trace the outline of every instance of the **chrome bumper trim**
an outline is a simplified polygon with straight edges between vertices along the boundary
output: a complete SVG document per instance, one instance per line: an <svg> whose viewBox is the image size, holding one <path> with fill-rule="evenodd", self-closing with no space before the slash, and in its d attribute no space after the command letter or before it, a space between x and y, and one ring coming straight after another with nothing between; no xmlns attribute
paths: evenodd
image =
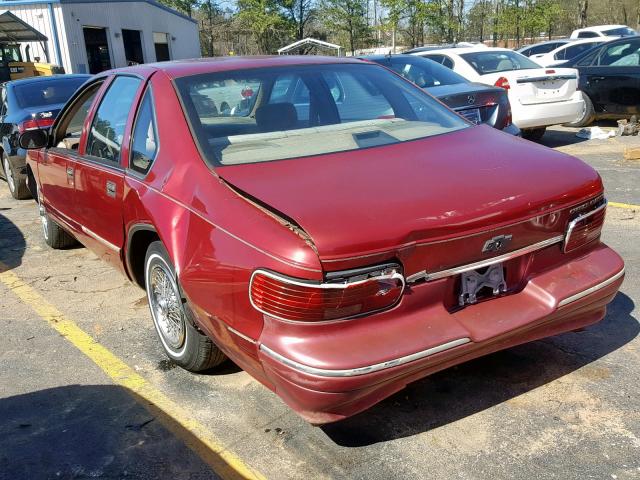
<svg viewBox="0 0 640 480"><path fill-rule="evenodd" d="M522 255L533 252L564 241L564 235L560 235L522 248L517 250L484 260L479 261L461 266L432 273L429 273L424 270L411 275L405 278L407 283L414 283L419 280L431 281L486 267L498 263L509 260Z"/></svg>
<svg viewBox="0 0 640 480"><path fill-rule="evenodd" d="M558 307L561 307L576 301L597 291L609 285L617 280L624 275L625 269L623 266L622 270L617 273L611 277L598 284L562 300L558 303Z"/></svg>
<svg viewBox="0 0 640 480"><path fill-rule="evenodd" d="M308 366L287 358L274 351L262 344L260 346L260 350L275 360L298 371L309 374L325 377L349 377L363 375L398 366L430 356L458 346L472 342L469 338L460 338L431 348L426 350L384 362L367 366L350 369L324 369Z"/></svg>
<svg viewBox="0 0 640 480"><path fill-rule="evenodd" d="M253 339L233 328L229 326L226 326L227 330L232 333L241 338L251 343L256 344L257 344L257 341Z"/></svg>

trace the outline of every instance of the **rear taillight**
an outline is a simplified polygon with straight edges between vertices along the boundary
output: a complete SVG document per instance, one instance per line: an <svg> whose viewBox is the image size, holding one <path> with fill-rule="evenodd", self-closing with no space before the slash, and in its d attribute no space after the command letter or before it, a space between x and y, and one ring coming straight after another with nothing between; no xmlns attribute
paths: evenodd
<svg viewBox="0 0 640 480"><path fill-rule="evenodd" d="M20 133L22 133L27 130L38 129L42 129L50 127L54 122L54 118L48 118L40 119L32 118L18 124L18 129Z"/></svg>
<svg viewBox="0 0 640 480"><path fill-rule="evenodd" d="M508 106L506 118L504 127L505 126L506 127L511 125L513 121L512 120L512 111L509 102Z"/></svg>
<svg viewBox="0 0 640 480"><path fill-rule="evenodd" d="M252 276L250 286L250 299L253 306L259 311L272 317L288 321L317 322L349 318L390 308L399 301L404 289L405 281L398 267L354 277L351 281L347 280L336 283L315 283L288 277L265 270L256 270Z"/></svg>
<svg viewBox="0 0 640 480"><path fill-rule="evenodd" d="M510 85L509 80L505 77L501 77L496 80L494 86L502 88L506 90L510 90Z"/></svg>
<svg viewBox="0 0 640 480"><path fill-rule="evenodd" d="M591 242L599 238L604 223L607 203L602 197L575 208L576 212L573 218L568 225L563 248L564 252L570 252Z"/></svg>

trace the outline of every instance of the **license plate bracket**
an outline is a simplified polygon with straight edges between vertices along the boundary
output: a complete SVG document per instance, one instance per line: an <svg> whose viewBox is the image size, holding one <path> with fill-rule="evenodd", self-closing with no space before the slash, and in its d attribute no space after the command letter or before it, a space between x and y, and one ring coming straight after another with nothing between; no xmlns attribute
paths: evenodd
<svg viewBox="0 0 640 480"><path fill-rule="evenodd" d="M486 291L489 296L496 296L507 291L507 287L504 274L504 267L502 263L497 263L484 269L465 272L461 274L461 285L460 294L458 300L459 305L463 306L476 303L479 297L482 297Z"/></svg>
<svg viewBox="0 0 640 480"><path fill-rule="evenodd" d="M479 108L470 108L472 109L467 109L461 110L457 113L459 113L468 120L475 124L477 124L481 123L481 119L480 112Z"/></svg>

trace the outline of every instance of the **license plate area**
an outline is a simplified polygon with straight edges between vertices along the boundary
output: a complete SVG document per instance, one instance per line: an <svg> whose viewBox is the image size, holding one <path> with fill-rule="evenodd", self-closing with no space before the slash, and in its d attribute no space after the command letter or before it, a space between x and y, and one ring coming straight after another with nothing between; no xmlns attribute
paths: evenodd
<svg viewBox="0 0 640 480"><path fill-rule="evenodd" d="M462 273L460 277L460 292L458 298L458 305L461 307L467 305L474 304L481 300L495 297L507 292L507 284L505 278L505 269L503 263L498 263L493 265L480 269Z"/></svg>
<svg viewBox="0 0 640 480"><path fill-rule="evenodd" d="M480 109L476 108L471 108L473 109L466 109L458 111L459 115L460 114L468 120L475 124L477 124L481 123Z"/></svg>

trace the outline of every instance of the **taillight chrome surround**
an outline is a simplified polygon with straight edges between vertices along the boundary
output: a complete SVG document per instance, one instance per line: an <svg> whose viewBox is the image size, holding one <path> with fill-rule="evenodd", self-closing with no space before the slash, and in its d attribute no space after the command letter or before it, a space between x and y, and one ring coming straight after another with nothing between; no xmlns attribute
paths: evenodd
<svg viewBox="0 0 640 480"><path fill-rule="evenodd" d="M406 283L400 265L387 265L380 269L370 268L348 271L349 277L345 278L333 271L330 275L334 280L328 279L322 282L308 281L287 276L266 269L257 269L252 273L249 286L249 299L252 306L259 312L282 321L309 324L314 324L346 320L372 314L390 309L397 305L401 299L405 289ZM314 314L312 310L299 313L300 317L307 315L307 318L301 318L281 312L270 311L264 301L254 297L256 284L260 276L267 278L288 286L297 287L301 289L307 289L312 293L315 289L319 293L325 291L345 292L349 289L354 289L362 286L389 281L397 282L396 286L391 288L400 288L395 298L381 308L348 313L327 318L308 318ZM297 305L293 308L303 309L304 305Z"/></svg>
<svg viewBox="0 0 640 480"><path fill-rule="evenodd" d="M595 237L573 247L571 245L571 237L579 226L579 224L601 212L607 208L607 200L602 196L601 196L575 208L578 209L588 208L595 204L595 208L579 215L570 221L567 228L563 245L563 252L566 253L574 250L589 243L595 239ZM601 231L604 220L604 215L598 228L598 231Z"/></svg>

